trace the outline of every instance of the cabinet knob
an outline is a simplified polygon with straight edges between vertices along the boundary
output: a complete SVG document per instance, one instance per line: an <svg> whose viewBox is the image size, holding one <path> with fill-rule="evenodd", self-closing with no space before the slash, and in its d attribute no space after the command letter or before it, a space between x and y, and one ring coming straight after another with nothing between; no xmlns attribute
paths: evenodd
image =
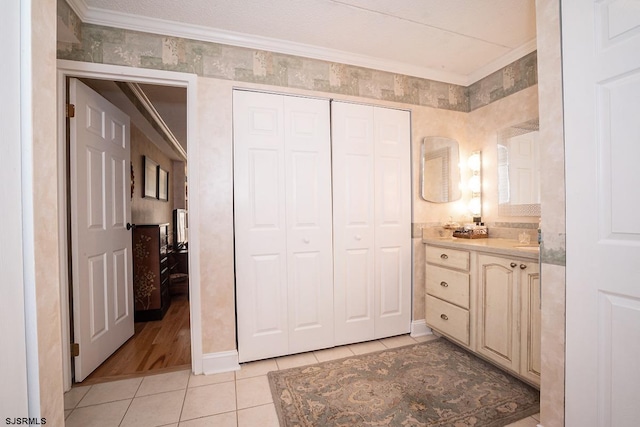
<svg viewBox="0 0 640 427"><path fill-rule="evenodd" d="M443 287L448 287L448 283L443 281L439 284Z"/></svg>
<svg viewBox="0 0 640 427"><path fill-rule="evenodd" d="M440 258L443 259L448 259L448 255L443 253L443 254L440 255Z"/></svg>
<svg viewBox="0 0 640 427"><path fill-rule="evenodd" d="M527 265L523 264L520 264L520 269L523 270L527 268Z"/></svg>
<svg viewBox="0 0 640 427"><path fill-rule="evenodd" d="M304 239L303 237L303 242L307 244L310 243L310 239L305 237Z"/></svg>
<svg viewBox="0 0 640 427"><path fill-rule="evenodd" d="M511 262L510 265L513 269L514 268L517 266L517 263L513 262Z"/></svg>
<svg viewBox="0 0 640 427"><path fill-rule="evenodd" d="M442 314L440 315L441 319L446 320L448 320L448 316L446 314Z"/></svg>
<svg viewBox="0 0 640 427"><path fill-rule="evenodd" d="M358 241L362 239L362 236L360 235L355 235L355 240L359 240Z"/></svg>
<svg viewBox="0 0 640 427"><path fill-rule="evenodd" d="M133 229L137 226L135 224L127 223L126 225L126 229L129 230Z"/></svg>

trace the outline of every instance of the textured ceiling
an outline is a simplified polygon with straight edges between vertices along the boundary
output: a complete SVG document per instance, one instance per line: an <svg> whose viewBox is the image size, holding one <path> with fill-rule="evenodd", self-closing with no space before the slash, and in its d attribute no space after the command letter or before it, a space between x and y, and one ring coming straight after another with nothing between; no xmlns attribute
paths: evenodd
<svg viewBox="0 0 640 427"><path fill-rule="evenodd" d="M460 84L470 84L535 49L535 0L258 0L67 0L87 22L115 25L121 20L123 29L137 22L148 31L156 29L159 33L164 28L189 28L201 34L212 34L230 44L264 48L272 44L275 51L344 62Z"/></svg>

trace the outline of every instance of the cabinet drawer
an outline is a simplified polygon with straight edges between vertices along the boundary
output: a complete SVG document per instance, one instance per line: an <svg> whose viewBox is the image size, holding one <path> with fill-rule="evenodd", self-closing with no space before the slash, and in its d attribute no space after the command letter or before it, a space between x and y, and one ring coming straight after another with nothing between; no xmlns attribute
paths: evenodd
<svg viewBox="0 0 640 427"><path fill-rule="evenodd" d="M468 346L470 344L469 321L469 312L461 308L431 296L427 294L426 299L426 324L435 329Z"/></svg>
<svg viewBox="0 0 640 427"><path fill-rule="evenodd" d="M466 309L469 309L470 300L469 295L470 277L468 273L428 265L426 269L426 293Z"/></svg>
<svg viewBox="0 0 640 427"><path fill-rule="evenodd" d="M426 246L426 262L433 264L466 271L469 271L470 256L469 252L453 249Z"/></svg>

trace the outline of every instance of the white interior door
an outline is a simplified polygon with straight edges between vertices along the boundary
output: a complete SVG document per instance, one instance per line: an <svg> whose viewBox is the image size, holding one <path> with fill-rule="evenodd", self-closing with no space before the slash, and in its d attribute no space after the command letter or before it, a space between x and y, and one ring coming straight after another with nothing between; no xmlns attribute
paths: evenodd
<svg viewBox="0 0 640 427"><path fill-rule="evenodd" d="M374 310L374 234L375 230L374 215L375 156L373 107L355 104L332 102L332 142L334 213L333 218L334 240L334 282L335 338L338 345L375 339Z"/></svg>
<svg viewBox="0 0 640 427"><path fill-rule="evenodd" d="M332 214L331 174L331 152L329 102L325 100L286 96L282 96L284 102L285 124L286 211L287 221L287 248L289 335L289 354L334 346Z"/></svg>
<svg viewBox="0 0 640 427"><path fill-rule="evenodd" d="M241 362L333 346L333 307L329 103L324 100L242 91L234 91L234 188L236 255L236 277L239 356Z"/></svg>
<svg viewBox="0 0 640 427"><path fill-rule="evenodd" d="M374 107L375 184L374 233L375 261L374 312L375 338L379 338L407 333L410 331L411 315L411 184L410 123L410 113L406 111Z"/></svg>
<svg viewBox="0 0 640 427"><path fill-rule="evenodd" d="M562 4L563 77L566 162L567 239L566 244L566 426L611 426L620 427L640 425L640 362L640 224L637 215L640 210L640 169L638 165L640 152L640 2L619 0L596 1L564 0Z"/></svg>
<svg viewBox="0 0 640 427"><path fill-rule="evenodd" d="M287 275L285 158L284 142L284 105L282 99L269 94L240 91L233 91L234 155L234 206L238 346L240 362L287 354L288 345Z"/></svg>
<svg viewBox="0 0 640 427"><path fill-rule="evenodd" d="M74 341L80 345L80 354L75 360L75 380L79 383L134 334L132 270L132 243L130 231L126 227L130 219L130 172L129 117L84 84L75 79L69 79L69 102L75 106L75 118L70 118L70 145L71 221L74 331Z"/></svg>

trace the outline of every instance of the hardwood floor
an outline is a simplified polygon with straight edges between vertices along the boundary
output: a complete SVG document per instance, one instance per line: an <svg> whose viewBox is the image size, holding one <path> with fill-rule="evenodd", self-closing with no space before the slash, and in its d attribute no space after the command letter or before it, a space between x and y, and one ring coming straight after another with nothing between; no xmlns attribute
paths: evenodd
<svg viewBox="0 0 640 427"><path fill-rule="evenodd" d="M189 301L186 294L173 295L170 307L162 320L136 323L134 336L132 337L79 385L89 385L119 379L173 371L187 368L191 365L190 340Z"/></svg>

